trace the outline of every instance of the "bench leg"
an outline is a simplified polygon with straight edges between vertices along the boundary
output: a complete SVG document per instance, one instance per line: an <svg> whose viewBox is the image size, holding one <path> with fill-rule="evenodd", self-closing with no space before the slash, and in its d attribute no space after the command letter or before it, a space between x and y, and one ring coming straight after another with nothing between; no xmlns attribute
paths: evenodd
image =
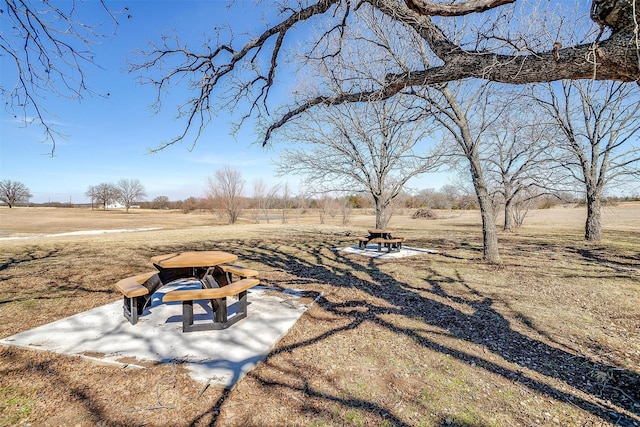
<svg viewBox="0 0 640 427"><path fill-rule="evenodd" d="M216 330L225 329L228 325L225 323L219 323L214 321L213 323L208 323L194 324L193 301L183 301L183 332L192 332L197 331ZM225 317L226 315L226 305L225 307ZM214 312L214 319L216 315Z"/></svg>
<svg viewBox="0 0 640 427"><path fill-rule="evenodd" d="M124 296L123 305L123 312L124 316L132 325L136 324L138 320L138 315L141 313L138 313L138 297L130 298Z"/></svg>
<svg viewBox="0 0 640 427"><path fill-rule="evenodd" d="M187 332L211 330L220 330L225 329L242 319L247 317L247 291L243 291L238 294L238 310L235 316L229 320L227 310L227 302L225 298L211 300L213 311L213 318L211 323L204 323L194 324L193 301L183 301L183 332Z"/></svg>
<svg viewBox="0 0 640 427"><path fill-rule="evenodd" d="M211 300L211 303L214 314L214 322L221 323L227 323L227 307L226 298L221 298L219 299L215 299Z"/></svg>
<svg viewBox="0 0 640 427"><path fill-rule="evenodd" d="M238 294L238 310L237 315L242 318L242 317L246 317L247 313L247 291L243 291Z"/></svg>
<svg viewBox="0 0 640 427"><path fill-rule="evenodd" d="M193 314L193 301L183 301L183 332L187 332L191 330L190 328L194 325Z"/></svg>
<svg viewBox="0 0 640 427"><path fill-rule="evenodd" d="M381 249L382 243L378 243L377 251L380 252L381 252Z"/></svg>
<svg viewBox="0 0 640 427"><path fill-rule="evenodd" d="M183 306L183 332L203 331L206 330L223 329L222 324L218 323L214 320L214 324L194 324L193 300L183 301L182 308ZM215 308L214 319L216 319L219 315L219 309ZM226 318L226 305L224 309L225 311L224 315Z"/></svg>

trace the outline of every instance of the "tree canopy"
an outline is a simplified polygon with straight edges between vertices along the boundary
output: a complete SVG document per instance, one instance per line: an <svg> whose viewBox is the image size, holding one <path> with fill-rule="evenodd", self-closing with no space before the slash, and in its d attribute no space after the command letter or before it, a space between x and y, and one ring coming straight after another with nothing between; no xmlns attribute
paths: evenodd
<svg viewBox="0 0 640 427"><path fill-rule="evenodd" d="M422 87L467 79L479 79L512 84L522 84L571 79L588 79L636 82L640 79L640 44L636 31L640 7L633 7L636 0L593 0L589 17L582 19L577 14L551 2L540 5L518 0L471 0L453 3L433 2L422 0L321 0L312 2L280 2L272 8L279 11L276 20L254 38L237 42L231 31L227 42L221 41L196 52L173 38L165 38L147 52L146 60L134 66L134 70L147 72L148 82L157 86L159 96L172 85L189 79L191 94L178 108L186 123L185 132L169 141L166 145L182 140L190 130L196 132L196 139L207 124L219 95L229 105L235 106L245 100L249 105L245 118L252 116L267 120L270 124L264 129L263 144L271 139L273 132L301 113L316 106L385 99L413 87ZM416 53L427 50L431 59L429 64L418 62L410 67L381 68L381 73L375 80L359 81L357 73L344 77L341 93L325 93L321 88L293 98L292 102L276 103L277 111L273 114L271 101L281 73L295 61L297 70L304 72L305 65L341 56L344 39L352 27L357 27L362 14L372 12L386 21L389 32L398 35L418 36L419 42L415 44ZM296 41L295 52L288 52L290 38ZM305 40L299 41L302 27L309 30Z"/></svg>
<svg viewBox="0 0 640 427"><path fill-rule="evenodd" d="M0 202L7 204L11 208L19 203L26 203L32 195L26 185L20 182L9 180L4 180L0 182Z"/></svg>
<svg viewBox="0 0 640 427"><path fill-rule="evenodd" d="M196 140L220 105L235 107L246 101L249 106L243 117L267 118L262 140L267 144L274 131L302 112L321 104L328 105L388 98L411 87L421 87L468 79L480 79L513 84L522 84L570 79L588 79L638 82L640 78L640 41L637 30L640 19L638 0L592 0L589 12L570 10L566 2L526 0L472 0L449 2L418 0L313 0L298 1L281 0L257 3L271 22L262 26L256 21L257 32L252 37L236 34L231 27L226 34L218 26L201 47L193 48L170 36L163 36L139 63L131 66L140 77L157 86L159 98L170 87L188 82L190 93L178 107L178 113L185 121L184 131L159 148L184 139L193 131ZM59 8L47 2L6 0L0 11L6 33L0 34L0 52L14 61L17 78L15 85L3 82L0 86L8 112L22 112L25 120L33 120L44 126L46 137L55 142L56 134L39 99L50 93L77 98L91 92L84 79L84 68L95 61L90 47L97 39L110 34L99 29L95 22L86 22L75 3ZM341 56L344 36L361 21L363 12L371 12L384 21L391 35L417 37L416 52L427 50L432 60L428 65L418 62L409 67L383 68L377 79L358 82L358 75L351 75L338 94L320 90L282 99L276 87L286 73L304 69L306 64ZM121 17L130 17L126 9L114 12L101 0L100 5L115 30Z"/></svg>

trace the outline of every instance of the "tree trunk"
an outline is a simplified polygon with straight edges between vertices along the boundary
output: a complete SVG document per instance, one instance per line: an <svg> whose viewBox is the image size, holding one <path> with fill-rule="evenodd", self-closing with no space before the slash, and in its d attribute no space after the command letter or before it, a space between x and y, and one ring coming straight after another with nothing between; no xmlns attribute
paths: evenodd
<svg viewBox="0 0 640 427"><path fill-rule="evenodd" d="M487 191L484 187L484 195L478 194L478 200L481 212L483 227L483 260L493 263L499 263L500 261L495 220L492 207L492 203Z"/></svg>
<svg viewBox="0 0 640 427"><path fill-rule="evenodd" d="M590 241L600 241L602 236L601 215L601 202L599 193L593 193L589 192L587 195L587 217L585 227L585 240Z"/></svg>
<svg viewBox="0 0 640 427"><path fill-rule="evenodd" d="M483 233L483 260L493 263L499 263L500 261L495 220L495 216L493 212L493 205L485 184L477 153L468 157L470 164L471 174L481 213Z"/></svg>
<svg viewBox="0 0 640 427"><path fill-rule="evenodd" d="M388 224L388 218L385 214L385 209L382 205L381 201L378 199L374 199L375 213L375 223L376 221L375 229L385 229Z"/></svg>
<svg viewBox="0 0 640 427"><path fill-rule="evenodd" d="M504 210L504 223L503 230L508 231L512 231L513 229L514 218L513 209L513 199L509 199L505 201Z"/></svg>

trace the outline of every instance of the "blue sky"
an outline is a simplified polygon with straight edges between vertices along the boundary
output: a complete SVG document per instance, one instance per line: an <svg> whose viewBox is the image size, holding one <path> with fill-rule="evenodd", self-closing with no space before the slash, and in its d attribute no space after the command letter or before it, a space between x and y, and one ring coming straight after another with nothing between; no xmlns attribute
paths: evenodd
<svg viewBox="0 0 640 427"><path fill-rule="evenodd" d="M116 182L122 178L137 178L145 186L149 199L159 195L169 196L172 200L204 195L207 180L221 165L230 165L240 170L249 187L259 177L271 186L285 178L273 178L271 160L275 152L252 144L255 140L252 129L245 129L234 138L230 134L230 119L224 116L212 123L193 150L189 141L176 145L156 154L149 154L149 150L181 132L183 123L175 120L176 111L168 109L156 115L148 108L155 98L152 87L138 85L133 75L125 71L127 57L134 51L145 47L148 40L157 40L161 34L175 30L184 38L200 41L200 35L209 32L213 26L228 22L237 28L247 22L247 10L234 9L230 11L225 8L226 1L190 2L164 1L134 1L115 4L128 6L132 19L121 18L115 37L103 39L95 48L97 67L87 67L89 86L98 93L109 93L109 97L91 96L78 100L50 96L43 102L48 111L56 113L56 128L69 137L57 140L54 158L50 156L50 145L40 143L43 139L42 128L36 125L24 126L19 119L3 112L1 125L0 160L0 178L24 182L34 195L33 201L85 201L84 194L88 186L106 182ZM80 6L108 21L96 2L85 2ZM11 78L5 70L3 80ZM2 81L3 85L11 85L13 81ZM9 69L3 62L3 70Z"/></svg>
<svg viewBox="0 0 640 427"><path fill-rule="evenodd" d="M233 8L227 9L227 0L209 1L108 1L113 10L128 7L131 19L120 16L116 35L102 40L93 49L99 67L87 67L88 85L97 93L110 93L108 97L88 96L78 100L51 95L42 101L46 109L56 115L51 121L67 138L58 138L54 156L50 155L51 145L41 143L43 136L42 128L34 124L25 127L20 119L3 112L0 133L0 178L23 182L31 191L35 202L87 202L84 194L89 186L106 182L114 183L123 178L139 179L145 187L149 200L161 195L177 200L205 194L207 178L213 176L218 168L228 165L241 171L249 196L254 181L261 178L268 187L285 182L296 188L299 177L274 177L272 161L281 147L264 148L254 143L257 139L251 122L234 137L231 133L231 118L223 114L210 124L193 149L190 139L151 155L148 151L182 132L183 122L175 120L176 110L169 107L156 114L149 108L156 95L151 87L138 85L135 75L126 71L127 61L136 49L143 49L149 41L157 41L162 34L174 31L184 40L199 45L205 35L211 35L213 27L229 24L237 35L245 31L258 32L263 26L262 18L256 14L252 1L237 0ZM105 32L109 32L108 20L96 2L88 1L77 4L83 11L107 23ZM420 188L439 188L446 183L446 177L431 174L418 184ZM2 58L2 85L12 85L13 81L6 58Z"/></svg>

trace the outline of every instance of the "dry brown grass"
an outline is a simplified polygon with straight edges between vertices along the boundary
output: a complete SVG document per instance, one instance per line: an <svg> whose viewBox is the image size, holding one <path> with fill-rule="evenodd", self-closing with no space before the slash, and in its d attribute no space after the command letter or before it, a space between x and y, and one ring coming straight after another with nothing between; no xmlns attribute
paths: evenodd
<svg viewBox="0 0 640 427"><path fill-rule="evenodd" d="M479 220L476 212L439 212L438 220L411 220L409 214L395 217L390 226L408 239L406 245L438 249L439 254L392 260L374 260L356 255L338 255L330 248L352 244L373 221L370 215L353 216L351 227L316 224L316 215L305 215L288 223L219 225L213 216L139 211L132 214L67 210L0 209L0 228L4 236L113 228L164 227L158 231L0 241L0 336L4 337L118 299L112 286L119 278L150 269L149 256L176 250L224 249L237 253L267 284L306 290L317 301L260 365L232 389L224 391L192 382L177 364L158 365L136 372L48 353L0 347L0 425L232 425L420 425L424 426L583 425L640 425L640 204L625 204L605 210L605 239L597 244L582 241L584 210L571 208L532 212L520 231L500 234L502 265L480 263L481 247Z"/></svg>

